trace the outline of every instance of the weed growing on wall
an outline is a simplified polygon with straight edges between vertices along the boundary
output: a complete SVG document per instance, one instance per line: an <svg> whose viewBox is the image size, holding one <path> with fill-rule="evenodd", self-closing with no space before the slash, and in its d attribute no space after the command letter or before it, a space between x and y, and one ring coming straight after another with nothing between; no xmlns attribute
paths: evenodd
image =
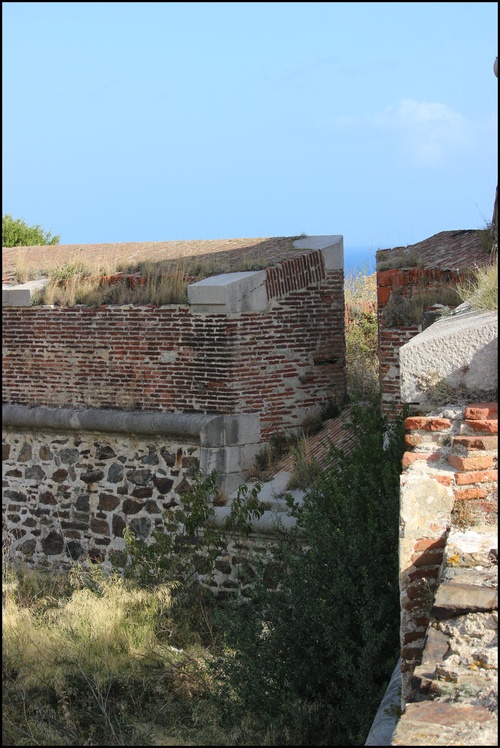
<svg viewBox="0 0 500 748"><path fill-rule="evenodd" d="M355 446L347 456L332 446L331 467L319 472L300 506L290 501L290 510L298 522L295 531L277 534L277 545L270 563L263 561L254 585L247 598L229 604L221 620L227 648L217 661L216 671L220 684L220 704L226 729L231 731L237 744L280 745L362 745L397 661L399 646L398 539L399 479L404 443L403 419L394 421L390 429L376 402L368 406L353 406L351 427L355 434Z"/></svg>
<svg viewBox="0 0 500 748"><path fill-rule="evenodd" d="M208 476L197 475L190 490L183 496L182 505L170 508L165 512L163 525L152 532L152 542L137 540L133 532L127 527L124 532L128 561L125 571L126 575L147 587L163 583L175 583L184 593L203 576L208 582L213 574L215 562L227 544L228 539L233 532L246 537L252 532L252 522L262 516L265 506L258 498L261 487L257 482L250 491L246 484L241 485L231 505L231 510L222 527L215 524L215 506L218 502L217 474L215 470Z"/></svg>
<svg viewBox="0 0 500 748"><path fill-rule="evenodd" d="M409 297L403 296L401 289L394 289L383 311L383 319L385 327L392 327L418 325L422 323L426 308L440 303L444 307L455 307L460 304L462 300L458 291L455 287L448 285L429 287L423 285L415 287Z"/></svg>
<svg viewBox="0 0 500 748"><path fill-rule="evenodd" d="M466 301L470 304L471 308L480 311L492 311L498 309L498 256L495 254L491 265L476 268L471 277L465 280L457 286L457 291L462 301Z"/></svg>

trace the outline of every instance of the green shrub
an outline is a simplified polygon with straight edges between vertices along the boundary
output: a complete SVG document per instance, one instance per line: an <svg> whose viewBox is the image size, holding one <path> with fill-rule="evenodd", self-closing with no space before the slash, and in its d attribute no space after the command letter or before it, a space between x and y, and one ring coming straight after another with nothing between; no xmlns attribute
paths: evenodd
<svg viewBox="0 0 500 748"><path fill-rule="evenodd" d="M14 219L9 213L2 216L2 246L6 247L29 246L54 245L59 243L60 235L52 236L50 232L45 230L39 225L29 225L21 218Z"/></svg>
<svg viewBox="0 0 500 748"><path fill-rule="evenodd" d="M401 289L394 289L383 311L383 320L386 327L421 325L426 308L435 304L441 304L446 307L455 307L460 304L462 300L457 289L449 285L430 287L423 285L417 286L412 290L411 298L402 295Z"/></svg>
<svg viewBox="0 0 500 748"><path fill-rule="evenodd" d="M362 745L396 663L399 647L398 535L399 477L404 449L402 419L388 425L377 402L365 407L353 405L351 425L355 434L355 447L348 455L331 447L331 467L317 472L314 485L308 489L301 507L290 500L290 512L298 519L295 531L277 532L276 546L270 562L256 560L261 567L247 599L229 603L220 620L228 650L217 660L222 719L238 745Z"/></svg>
<svg viewBox="0 0 500 748"><path fill-rule="evenodd" d="M214 522L215 512L214 506L218 503L219 490L217 484L217 474L215 470L206 478L199 472L195 477L192 487L183 497L181 505L170 508L163 515L163 525L153 531L151 541L137 540L130 528L124 530L127 557L126 576L147 587L165 583L175 583L184 593L202 577L208 582L213 575L215 562L227 545L230 534L249 535L252 529L252 520L261 517L265 506L257 499L261 486L257 482L250 492L246 484L241 485L231 505L231 510L223 525L218 527Z"/></svg>

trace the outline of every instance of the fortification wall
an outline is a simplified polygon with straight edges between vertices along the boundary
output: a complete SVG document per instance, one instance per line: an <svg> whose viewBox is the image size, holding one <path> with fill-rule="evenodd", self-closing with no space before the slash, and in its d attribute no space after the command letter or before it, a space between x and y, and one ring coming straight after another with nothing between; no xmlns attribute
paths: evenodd
<svg viewBox="0 0 500 748"><path fill-rule="evenodd" d="M5 409L2 454L3 492L3 540L9 555L35 565L68 568L77 561L93 561L123 569L125 558L124 530L128 526L139 540L150 541L153 531L163 526L165 510L182 506L198 472L205 474L218 465L223 474L224 461L241 466L241 453L253 445L227 445L243 439L249 440L258 433L255 422L223 416L160 416L152 414L103 411L75 412L43 408L25 409L15 406ZM248 547L266 549L266 535L275 518L266 512L254 537L246 538L235 535L217 561L213 586L220 594L238 585L238 569ZM222 522L230 504L223 490L214 495L214 520ZM243 477L236 474L231 487L238 486ZM240 458L235 460L232 450L239 450Z"/></svg>
<svg viewBox="0 0 500 748"><path fill-rule="evenodd" d="M377 271L378 338L378 347L380 367L379 371L383 410L388 416L392 413L401 413L402 405L400 386L400 372L399 349L422 331L422 323L411 320L411 311L404 308L404 301L416 300L423 291L428 293L434 290L453 287L461 277L458 272L436 268L399 268Z"/></svg>
<svg viewBox="0 0 500 748"><path fill-rule="evenodd" d="M400 553L402 706L405 711L398 722L391 745L435 744L496 745L498 686L498 403L481 402L462 407L443 407L426 416L413 416L406 419L408 451L404 455L401 482L401 530Z"/></svg>
<svg viewBox="0 0 500 748"><path fill-rule="evenodd" d="M259 273L241 273L229 290L224 284L227 276L220 276L222 286L194 284L191 305L53 308L55 307L7 306L3 308L3 398L6 403L30 406L119 409L182 413L187 412L231 414L259 413L263 443L275 432L299 427L305 417L328 400L345 395L345 365L343 273L343 256L331 268L320 249ZM247 295L258 297L256 303L247 303L245 287L237 304L232 303L233 289L263 275L263 283ZM225 304L209 296L214 291L227 293ZM198 303L203 292L205 304Z"/></svg>

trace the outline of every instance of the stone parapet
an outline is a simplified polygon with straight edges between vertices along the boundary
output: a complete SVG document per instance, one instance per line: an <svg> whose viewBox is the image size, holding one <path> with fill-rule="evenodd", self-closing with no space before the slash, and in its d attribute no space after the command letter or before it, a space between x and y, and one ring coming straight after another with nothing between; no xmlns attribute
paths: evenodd
<svg viewBox="0 0 500 748"><path fill-rule="evenodd" d="M71 409L38 407L30 408L24 406L4 404L2 408L2 421L5 428L39 430L59 430L71 432L102 432L111 434L120 433L142 437L152 435L186 439L200 444L199 467L206 476L213 470L217 471L220 488L226 493L232 492L244 481L247 470L251 467L258 451L262 449L259 414L228 415L163 413L90 409L79 411Z"/></svg>

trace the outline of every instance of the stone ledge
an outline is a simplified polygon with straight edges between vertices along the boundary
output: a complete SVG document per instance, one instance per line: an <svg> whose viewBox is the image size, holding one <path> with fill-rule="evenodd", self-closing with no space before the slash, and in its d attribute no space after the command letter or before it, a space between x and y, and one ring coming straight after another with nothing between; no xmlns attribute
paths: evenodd
<svg viewBox="0 0 500 748"><path fill-rule="evenodd" d="M483 587L476 584L450 583L446 584L441 584L436 594L434 604L432 610L432 615L439 620L464 615L468 613L489 611L498 609L498 591L487 587Z"/></svg>
<svg viewBox="0 0 500 748"><path fill-rule="evenodd" d="M193 313L223 314L247 312L263 312L267 306L267 296L265 284L266 276L266 270L246 272L234 272L213 276L189 285L187 289L189 303Z"/></svg>
<svg viewBox="0 0 500 748"><path fill-rule="evenodd" d="M11 285L7 284L2 286L2 306L31 306L32 302L32 298L35 292L44 288L50 280L47 278L37 280L29 281L23 284L19 284Z"/></svg>
<svg viewBox="0 0 500 748"><path fill-rule="evenodd" d="M450 745L460 745L497 746L497 738L498 720L495 714L483 707L441 702L426 701L418 703L409 704L403 718L398 723L391 745L409 746Z"/></svg>
<svg viewBox="0 0 500 748"><path fill-rule="evenodd" d="M2 409L3 427L59 430L112 432L143 435L154 434L163 434L199 440L200 444L200 467L205 474L209 474L213 469L217 470L219 485L228 494L235 490L245 478L245 472L250 466L260 448L260 419L258 414L224 415L195 413L191 414L89 409L79 411L68 408L51 408L42 406L31 408L19 405L3 404Z"/></svg>

